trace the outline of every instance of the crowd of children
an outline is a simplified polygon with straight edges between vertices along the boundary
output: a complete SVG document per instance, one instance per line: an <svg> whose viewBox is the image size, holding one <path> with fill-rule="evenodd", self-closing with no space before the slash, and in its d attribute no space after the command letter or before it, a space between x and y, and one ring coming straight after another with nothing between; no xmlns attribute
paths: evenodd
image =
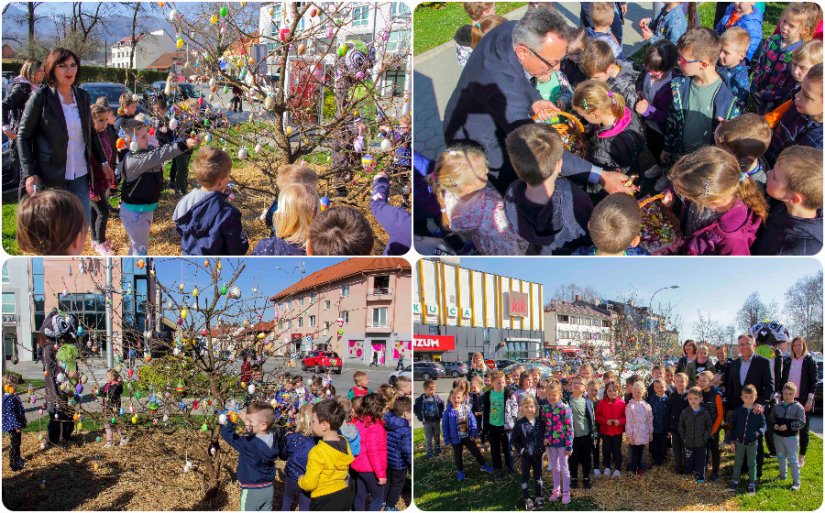
<svg viewBox="0 0 825 513"><path fill-rule="evenodd" d="M703 343L704 365L696 358L684 369L660 365L652 366L649 386L635 374L626 379L623 387L613 370L597 376L592 365L585 362L571 372L554 370L552 378L543 379L536 369L527 372L521 364L505 372L496 369L481 377L454 380L447 403L435 393L435 380L424 381L422 394L415 401L414 414L424 429L427 461L440 456L442 443L451 446L458 481L465 481L464 448L468 449L483 473L490 473L496 482L504 478L504 465L511 474L520 471L522 497L527 511L545 506L543 490L545 469L553 477L549 500L570 504L572 488L592 489L594 477L616 478L624 470L642 476L648 468L664 465L671 453L676 474L691 476L698 483L720 480L720 447L730 446L734 463L729 490L738 491L743 467L749 473L747 491L754 494L762 463L756 464L757 443L770 436L780 467L779 481L786 481L788 465L791 469L791 491L801 489L799 446L800 433L806 426L806 409L799 403L796 379L783 372L769 411L753 407L757 398L756 388L749 383L741 389L742 406L726 404L725 383L731 383L728 370L732 361L723 356L716 363L708 357L709 347ZM807 355L805 340L798 338L792 343L796 351ZM766 427L774 426L772 436ZM489 457L483 450L489 444Z"/></svg>
<svg viewBox="0 0 825 513"><path fill-rule="evenodd" d="M259 364L251 364L243 370L243 378L248 380L245 412L238 414L246 429L228 419L221 432L223 439L239 452L237 477L241 488L241 510L272 510L276 480L275 462L279 458L286 461L281 511L291 511L297 506L300 511L316 510L394 511L404 489L412 463L411 414L411 380L403 376L396 378L394 385L382 384L378 393L369 389L369 377L362 371L356 371L353 376L355 384L346 395L336 395L330 380L318 377L313 379L309 388L305 387L301 375L284 374L273 386L263 382L263 373Z"/></svg>
<svg viewBox="0 0 825 513"><path fill-rule="evenodd" d="M586 127L576 143L572 126L514 123L506 141L506 152L518 178L502 191L489 182L485 152L470 146L450 146L431 163L418 154L416 167L429 174L429 188L416 189L416 217L432 216L428 224L416 224L417 235L445 238L450 232L462 236L461 254L649 254L726 255L763 254L767 255L816 254L822 246L822 120L823 116L822 41L814 38L823 15L816 3L789 3L782 13L776 34L762 41L763 3L735 2L714 29L698 26L696 4L673 2L639 23L643 38L649 41L640 66L624 59L620 39L610 32L616 15L613 3L590 3L590 24L568 35L567 53L560 66L534 84L543 100L522 116L544 120L557 110L575 112ZM645 179L639 183L647 199L637 192L637 206L616 202L594 210L609 197L599 186L583 189L560 175L564 148L576 152L597 167ZM495 15L494 2L464 3L471 20L472 45L508 20ZM674 213L668 226L661 226L655 213L647 216L644 207L657 200ZM471 53L462 27L456 37L459 64L464 66ZM441 217L431 215L433 199L441 205ZM553 4L531 3L529 9L554 9ZM599 226L610 226L613 233L604 236L596 231ZM625 185L628 192L638 191L632 179ZM653 165L642 170L642 159Z"/></svg>
<svg viewBox="0 0 825 513"><path fill-rule="evenodd" d="M81 254L85 245L87 226L91 231L91 246L99 255L110 256L116 253L106 235L113 192L120 191L118 216L129 240L128 255L144 255L148 253L154 215L160 204L163 189L168 185L179 199L172 217L181 240L181 255L245 255L251 248L242 224L242 212L231 203L234 197L231 180L232 160L225 151L209 146L196 150L203 138L194 135L192 119L176 116L181 114L180 106L168 106L163 96L151 98L152 113L138 112L138 105L131 95L123 93L116 117L103 96L91 108L92 121L109 166L116 171L117 183L109 183L99 162L92 162L91 223L83 219L82 210L62 190L49 190L23 198L17 212L17 242L23 253L50 255ZM305 163L282 166L277 176L278 196L270 210L271 237L259 241L252 253L256 255L372 255L375 237L370 221L357 209L344 205L330 206L319 198L317 173ZM411 244L409 211L389 203L390 182L387 172L378 172L374 178L370 204L371 215L390 235L384 253L394 255L406 254ZM384 135L392 140L396 148L390 172L410 168L409 114L400 119L398 129L385 128ZM187 194L190 160L199 186ZM171 161L169 182L164 179L163 167Z"/></svg>

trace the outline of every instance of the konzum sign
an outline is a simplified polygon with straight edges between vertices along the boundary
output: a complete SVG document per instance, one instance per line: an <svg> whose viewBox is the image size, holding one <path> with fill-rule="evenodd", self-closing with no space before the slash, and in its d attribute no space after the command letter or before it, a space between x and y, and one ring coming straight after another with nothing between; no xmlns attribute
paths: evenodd
<svg viewBox="0 0 825 513"><path fill-rule="evenodd" d="M450 351L455 349L455 336L417 335L416 335L414 338L414 350L421 351Z"/></svg>
<svg viewBox="0 0 825 513"><path fill-rule="evenodd" d="M509 315L519 317L527 317L529 305L528 304L528 294L520 292L509 292L508 297Z"/></svg>

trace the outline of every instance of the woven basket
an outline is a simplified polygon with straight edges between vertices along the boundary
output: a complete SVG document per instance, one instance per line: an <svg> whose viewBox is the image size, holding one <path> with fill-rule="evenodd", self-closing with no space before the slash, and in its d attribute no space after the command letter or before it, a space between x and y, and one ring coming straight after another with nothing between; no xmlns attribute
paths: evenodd
<svg viewBox="0 0 825 513"><path fill-rule="evenodd" d="M584 127L580 120L573 114L563 111L556 111L552 117L542 122L537 120L535 115L534 120L550 125L558 132L562 139L565 149L578 156L586 159L588 155L588 150L587 141L584 132Z"/></svg>

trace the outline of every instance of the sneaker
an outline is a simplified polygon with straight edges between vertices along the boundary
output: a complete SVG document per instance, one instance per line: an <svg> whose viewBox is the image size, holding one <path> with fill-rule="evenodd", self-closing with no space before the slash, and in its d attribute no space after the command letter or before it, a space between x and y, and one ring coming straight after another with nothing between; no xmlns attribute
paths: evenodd
<svg viewBox="0 0 825 513"><path fill-rule="evenodd" d="M525 501L525 510L530 511L534 510L535 509L535 505L533 501L529 498L528 497Z"/></svg>
<svg viewBox="0 0 825 513"><path fill-rule="evenodd" d="M105 449L114 447L114 444L112 442L108 442L102 447Z"/></svg>
<svg viewBox="0 0 825 513"><path fill-rule="evenodd" d="M539 496L540 497L536 497L534 502L536 507L540 509L544 507L545 506L545 502L543 497Z"/></svg>
<svg viewBox="0 0 825 513"><path fill-rule="evenodd" d="M584 489L592 489L592 484L590 479L588 478L587 478L583 480L583 483Z"/></svg>
<svg viewBox="0 0 825 513"><path fill-rule="evenodd" d="M663 175L656 181L654 185L654 189L657 193L660 192L664 191L669 182L669 181L666 175Z"/></svg>
<svg viewBox="0 0 825 513"><path fill-rule="evenodd" d="M791 490L793 491L797 491L800 490L800 483L795 483L791 486Z"/></svg>
<svg viewBox="0 0 825 513"><path fill-rule="evenodd" d="M805 457L804 455L800 455L799 457L798 455L798 464L799 468L803 468L805 464Z"/></svg>
<svg viewBox="0 0 825 513"><path fill-rule="evenodd" d="M602 474L601 473L600 469L596 468L593 472L594 477L601 477Z"/></svg>
<svg viewBox="0 0 825 513"><path fill-rule="evenodd" d="M128 443L129 439L129 437L127 436L122 436L120 442L119 446L124 446Z"/></svg>
<svg viewBox="0 0 825 513"><path fill-rule="evenodd" d="M432 452L428 452L426 455L426 458L430 460L434 458L434 456Z"/></svg>
<svg viewBox="0 0 825 513"><path fill-rule="evenodd" d="M740 483L737 481L731 481L728 486L728 490L737 491Z"/></svg>
<svg viewBox="0 0 825 513"><path fill-rule="evenodd" d="M754 495L756 492L756 484L754 483L749 483L747 488L748 494Z"/></svg>
<svg viewBox="0 0 825 513"><path fill-rule="evenodd" d="M612 477L616 478L621 476L620 470L616 469L612 471Z"/></svg>
<svg viewBox="0 0 825 513"><path fill-rule="evenodd" d="M555 489L552 493L549 499L551 502L555 502L556 501L560 498L561 494L560 490L559 489Z"/></svg>
<svg viewBox="0 0 825 513"><path fill-rule="evenodd" d="M570 481L570 487L571 489L575 489L578 488L578 478L571 478Z"/></svg>
<svg viewBox="0 0 825 513"><path fill-rule="evenodd" d="M767 459L771 459L776 458L776 454L774 453L769 453L771 452L764 454L764 458Z"/></svg>
<svg viewBox="0 0 825 513"><path fill-rule="evenodd" d="M464 472L462 471L457 471L457 481L462 482L464 479Z"/></svg>
<svg viewBox="0 0 825 513"><path fill-rule="evenodd" d="M611 469L609 468L605 468L602 475L605 477L609 477L611 474Z"/></svg>
<svg viewBox="0 0 825 513"><path fill-rule="evenodd" d="M704 484L705 480L703 479L696 479L696 483L699 484Z"/></svg>
<svg viewBox="0 0 825 513"><path fill-rule="evenodd" d="M787 475L781 474L780 474L778 478L779 481L785 481L787 479Z"/></svg>
<svg viewBox="0 0 825 513"><path fill-rule="evenodd" d="M493 468L488 464L484 464L481 468L482 471L485 472L493 474L495 472Z"/></svg>
<svg viewBox="0 0 825 513"><path fill-rule="evenodd" d="M571 501L570 492L564 492L562 496L561 504L566 505L570 503Z"/></svg>
<svg viewBox="0 0 825 513"><path fill-rule="evenodd" d="M650 179L656 178L662 175L664 171L662 167L656 164L644 171L643 176Z"/></svg>

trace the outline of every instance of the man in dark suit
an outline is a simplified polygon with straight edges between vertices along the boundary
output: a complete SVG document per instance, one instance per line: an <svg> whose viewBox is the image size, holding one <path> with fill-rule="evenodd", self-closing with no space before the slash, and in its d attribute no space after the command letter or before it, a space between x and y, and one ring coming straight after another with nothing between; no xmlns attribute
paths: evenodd
<svg viewBox="0 0 825 513"><path fill-rule="evenodd" d="M742 388L749 384L755 386L757 393L757 400L752 411L757 414L761 413L767 415L774 395L774 383L770 360L755 353L756 344L752 335L744 334L738 338L738 346L740 357L733 361L728 367L728 376L726 385L727 407L727 421L730 422L734 410L743 404L741 397ZM764 459L764 451L761 436L757 442L757 478L761 478Z"/></svg>
<svg viewBox="0 0 825 513"><path fill-rule="evenodd" d="M546 81L564 59L572 29L554 8L530 8L521 20L508 22L487 33L472 52L446 108L444 119L444 135L447 145L470 144L483 147L488 161L490 181L503 195L516 176L505 147L505 137L521 125L533 123L532 114L537 113L538 119L548 119L551 110L558 110L551 102L543 100L535 86L536 80ZM633 192L633 188L624 186L628 176L615 172L606 172L566 151L563 157L562 175L573 178L580 182L602 183L608 192Z"/></svg>

